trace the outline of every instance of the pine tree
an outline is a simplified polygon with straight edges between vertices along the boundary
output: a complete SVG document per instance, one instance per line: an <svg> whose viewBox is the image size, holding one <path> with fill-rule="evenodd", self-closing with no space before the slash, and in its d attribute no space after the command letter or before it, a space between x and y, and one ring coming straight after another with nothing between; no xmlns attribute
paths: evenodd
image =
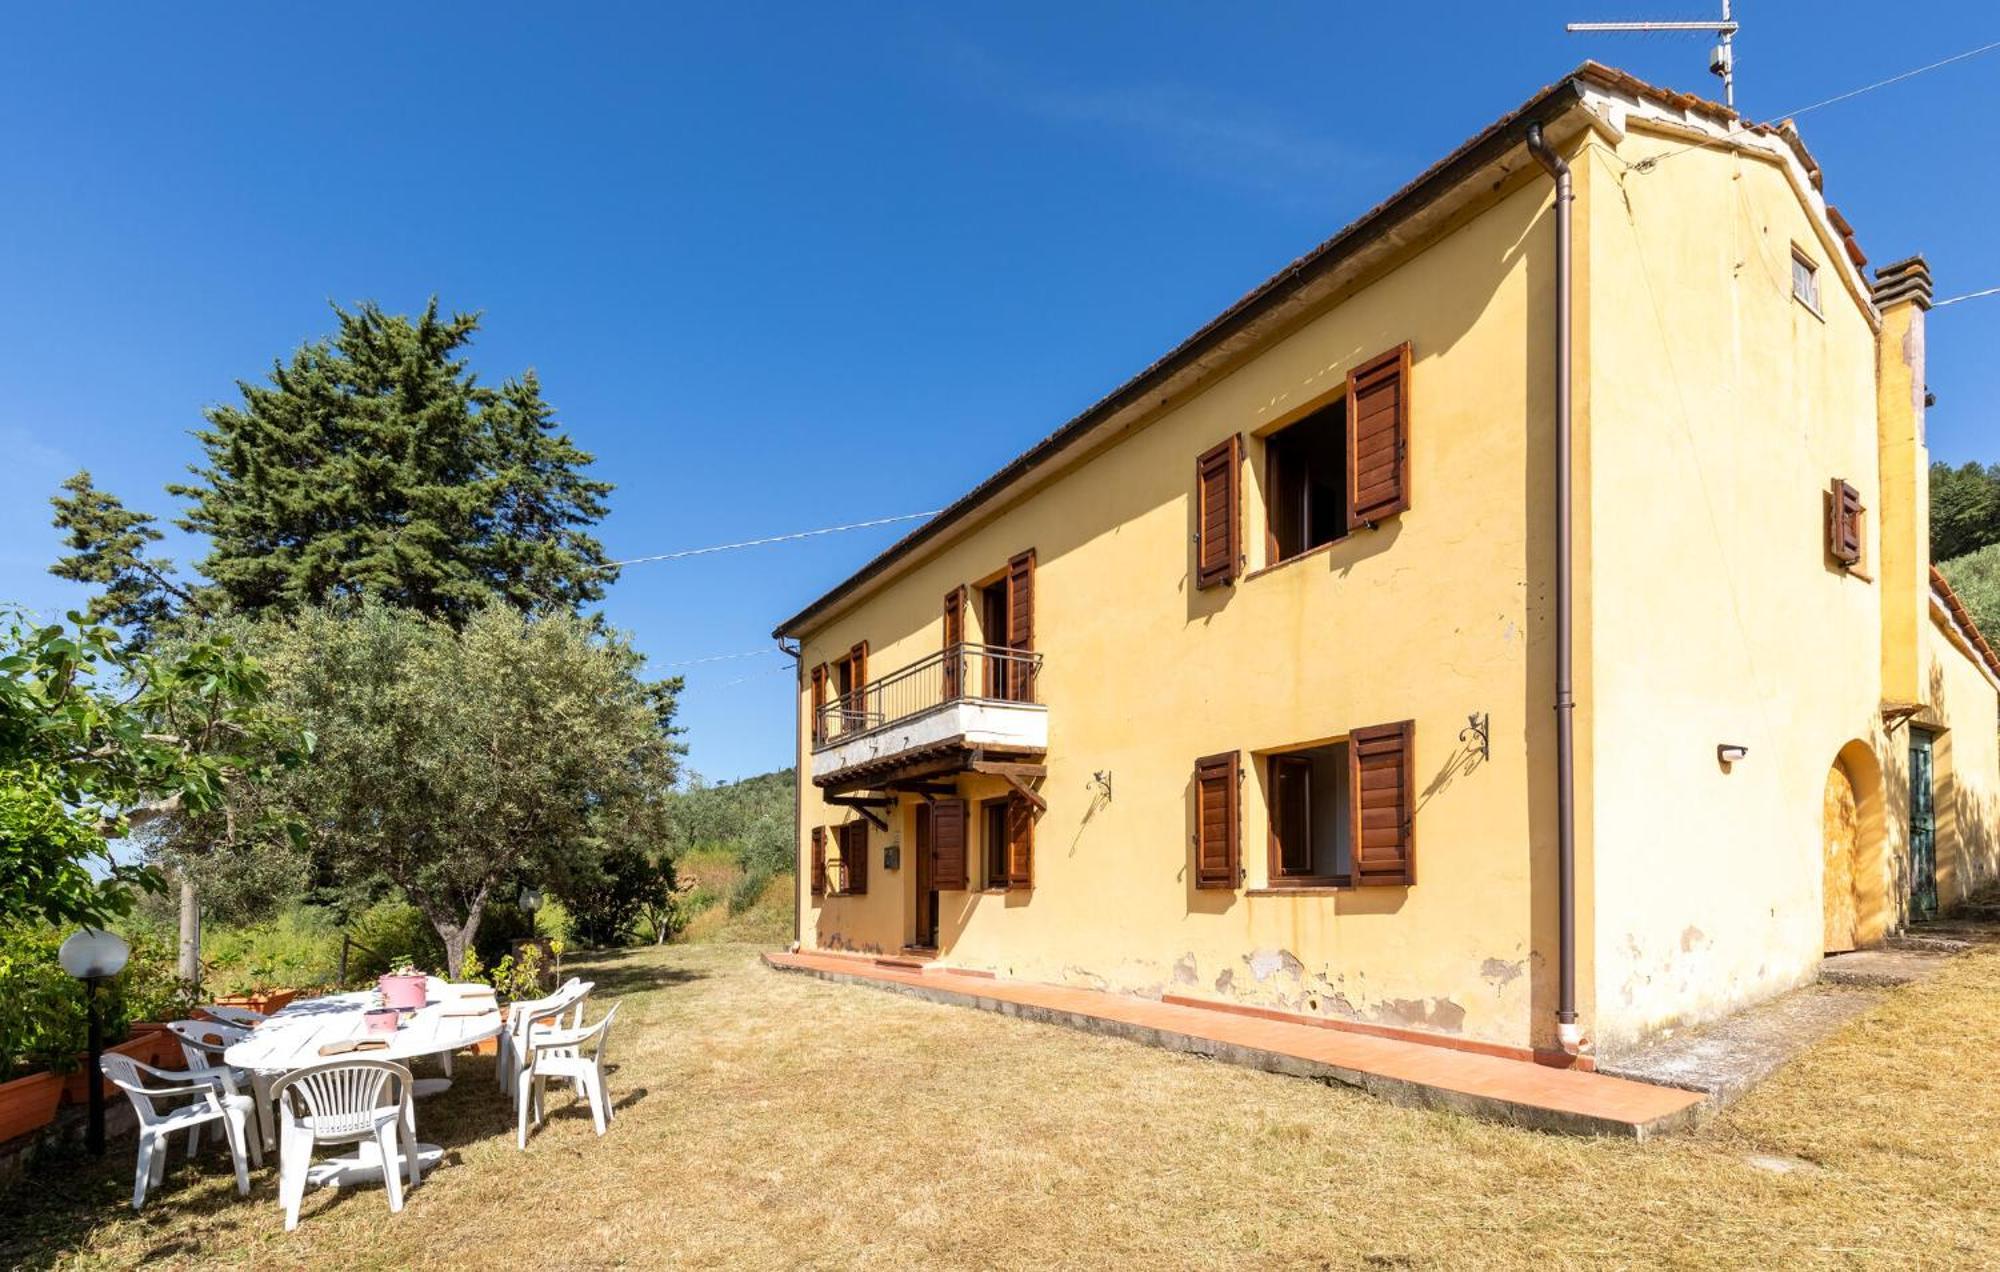
<svg viewBox="0 0 2000 1272"><path fill-rule="evenodd" d="M600 598L612 574L601 546L585 529L603 517L611 485L582 475L593 459L562 432L532 373L493 389L480 385L462 354L478 328L478 315L441 316L435 297L417 318L387 314L370 302L351 313L336 306L337 332L274 364L266 384L239 382L240 404L211 407L197 436L207 462L190 470L196 480L168 487L193 505L177 525L208 537L212 549L197 568L233 610L255 613L290 612L332 599L363 596L459 623L497 594L519 609L575 608Z"/></svg>
<svg viewBox="0 0 2000 1272"><path fill-rule="evenodd" d="M63 541L73 554L59 558L50 571L58 577L99 586L102 590L91 600L86 617L93 623L106 622L124 630L134 647L146 647L161 626L171 621L179 606L192 600L188 591L173 579L174 567L171 558L146 559L147 546L163 538L152 516L128 510L116 496L96 488L88 470L81 470L61 485L68 494L53 496L54 525L65 532Z"/></svg>

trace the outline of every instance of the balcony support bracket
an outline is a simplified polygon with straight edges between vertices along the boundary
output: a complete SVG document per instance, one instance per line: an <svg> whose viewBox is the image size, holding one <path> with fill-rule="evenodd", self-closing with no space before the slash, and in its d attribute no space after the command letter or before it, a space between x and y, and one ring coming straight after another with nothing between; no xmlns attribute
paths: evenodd
<svg viewBox="0 0 2000 1272"><path fill-rule="evenodd" d="M1047 812L1047 801L1020 778L1011 773L999 774L1014 791L1034 808L1037 816Z"/></svg>
<svg viewBox="0 0 2000 1272"><path fill-rule="evenodd" d="M884 831L890 830L889 821L874 810L891 808L895 802L893 798L885 796L828 795L824 797L825 803L857 810L869 821Z"/></svg>

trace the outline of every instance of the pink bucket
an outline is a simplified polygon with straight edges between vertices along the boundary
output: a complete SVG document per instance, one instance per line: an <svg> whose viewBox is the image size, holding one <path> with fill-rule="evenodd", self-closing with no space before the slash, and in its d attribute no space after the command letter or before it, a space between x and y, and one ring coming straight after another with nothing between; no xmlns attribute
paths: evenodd
<svg viewBox="0 0 2000 1272"><path fill-rule="evenodd" d="M426 978L423 974L403 976L384 974L378 980L378 987L386 1007L402 1010L418 1010L426 1005Z"/></svg>
<svg viewBox="0 0 2000 1272"><path fill-rule="evenodd" d="M368 1010L364 1015L364 1032L369 1035L393 1035L399 1027L400 1012L394 1008L386 1007Z"/></svg>

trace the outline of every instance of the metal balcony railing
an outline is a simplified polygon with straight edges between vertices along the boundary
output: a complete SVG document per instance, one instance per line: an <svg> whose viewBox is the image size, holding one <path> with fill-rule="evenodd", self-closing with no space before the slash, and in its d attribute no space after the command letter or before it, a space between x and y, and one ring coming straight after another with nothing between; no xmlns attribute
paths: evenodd
<svg viewBox="0 0 2000 1272"><path fill-rule="evenodd" d="M1041 654L970 643L952 646L871 682L822 706L814 719L814 747L824 747L905 720L951 702L970 699L1034 704Z"/></svg>

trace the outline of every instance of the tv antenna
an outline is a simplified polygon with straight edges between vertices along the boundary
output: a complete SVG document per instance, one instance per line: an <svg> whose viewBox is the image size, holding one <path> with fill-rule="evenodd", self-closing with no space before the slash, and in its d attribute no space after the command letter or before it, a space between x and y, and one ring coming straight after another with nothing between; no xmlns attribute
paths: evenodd
<svg viewBox="0 0 2000 1272"><path fill-rule="evenodd" d="M1732 19L1731 0L1721 0L1721 17L1719 21L1629 21L1568 23L1565 30L1572 33L1595 32L1627 33L1688 32L1713 33L1718 41L1711 50L1709 70L1722 79L1725 105L1734 108L1733 62L1733 38L1740 25Z"/></svg>

